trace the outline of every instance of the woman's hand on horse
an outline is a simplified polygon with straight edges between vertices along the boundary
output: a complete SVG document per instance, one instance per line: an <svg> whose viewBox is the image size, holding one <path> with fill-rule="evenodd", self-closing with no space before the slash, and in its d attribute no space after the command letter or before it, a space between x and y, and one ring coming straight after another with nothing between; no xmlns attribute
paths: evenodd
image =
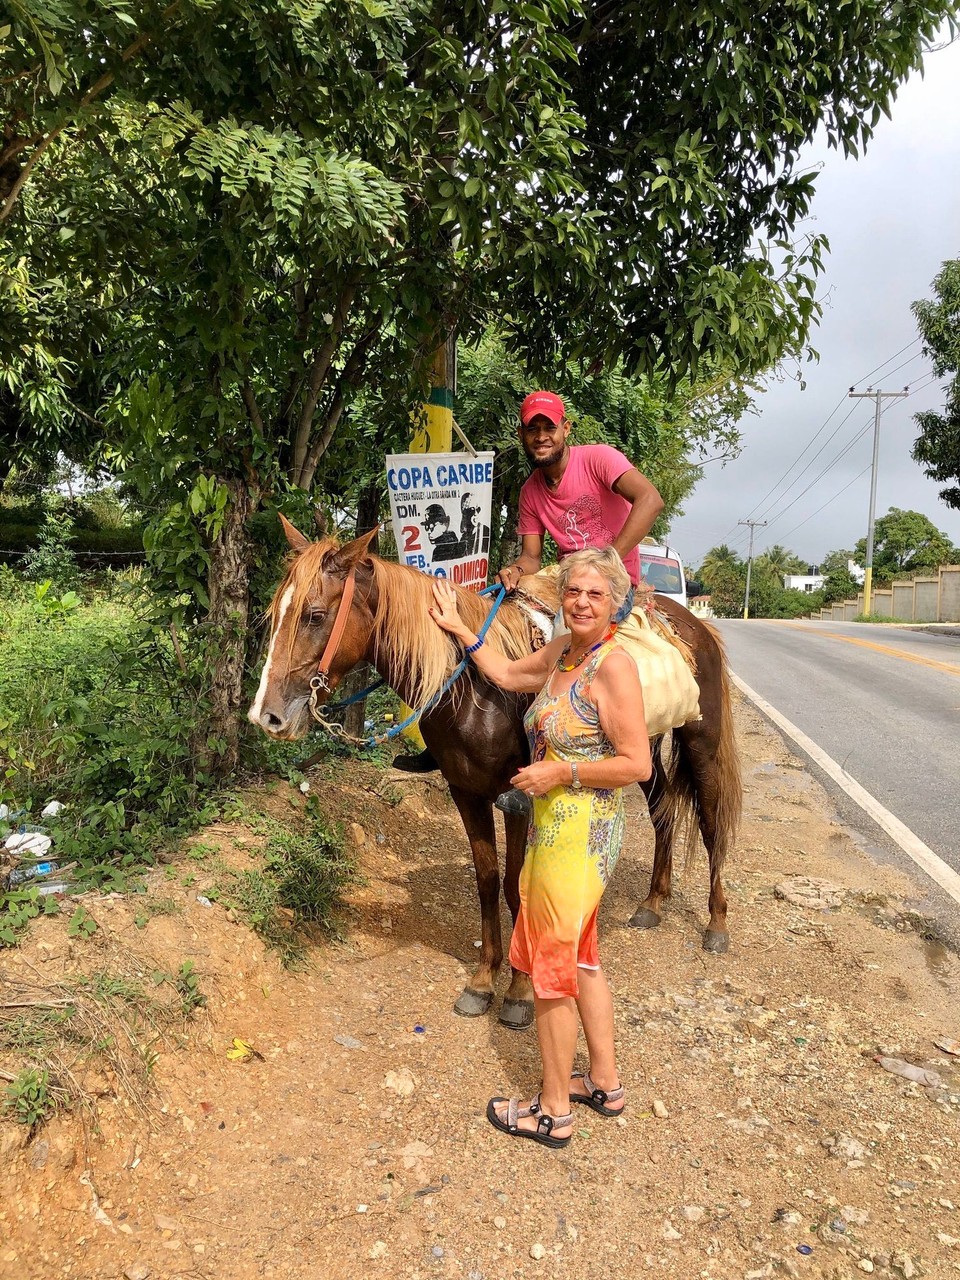
<svg viewBox="0 0 960 1280"><path fill-rule="evenodd" d="M512 786L532 796L543 796L556 787L569 784L571 779L571 771L569 763L562 761L539 761L523 768L511 780Z"/></svg>
<svg viewBox="0 0 960 1280"><path fill-rule="evenodd" d="M462 633L466 630L458 612L455 593L449 583L444 578L435 578L433 582L433 592L435 605L429 608L428 612L432 618L442 629L455 635Z"/></svg>

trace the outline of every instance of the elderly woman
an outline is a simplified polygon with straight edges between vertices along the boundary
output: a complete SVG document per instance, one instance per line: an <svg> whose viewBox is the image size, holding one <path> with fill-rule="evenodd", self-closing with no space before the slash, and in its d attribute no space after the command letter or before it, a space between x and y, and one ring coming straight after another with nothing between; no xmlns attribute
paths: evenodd
<svg viewBox="0 0 960 1280"><path fill-rule="evenodd" d="M533 798L533 813L520 883L521 904L510 947L510 964L531 976L543 1070L542 1090L525 1104L516 1099L492 1098L486 1116L502 1132L553 1147L566 1147L572 1134L571 1103L583 1103L605 1117L621 1113L624 1094L615 1059L612 997L597 954L597 913L602 894L619 855L623 833L622 786L650 777L651 761L640 682L634 661L614 643L615 619L631 585L619 555L612 548L589 549L566 556L557 575L567 630L536 653L515 662L485 646L458 616L455 593L443 579L435 581L433 619L460 642L487 679L510 691L538 693L524 718L531 745L531 762L512 779L513 785ZM587 1073L573 1074L580 1014L589 1056Z"/></svg>

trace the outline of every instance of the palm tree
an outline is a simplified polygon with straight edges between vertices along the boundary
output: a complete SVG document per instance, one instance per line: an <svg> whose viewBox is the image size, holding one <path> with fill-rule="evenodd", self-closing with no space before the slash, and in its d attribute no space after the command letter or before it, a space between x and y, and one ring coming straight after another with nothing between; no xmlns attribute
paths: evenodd
<svg viewBox="0 0 960 1280"><path fill-rule="evenodd" d="M808 567L808 563L800 559L796 554L779 544L774 544L755 559L757 568L768 573L782 581L785 575L805 573Z"/></svg>
<svg viewBox="0 0 960 1280"><path fill-rule="evenodd" d="M721 544L708 551L700 568L697 575L708 588L712 587L716 578L721 577L726 573L735 572L742 567L742 562L733 549L726 544Z"/></svg>

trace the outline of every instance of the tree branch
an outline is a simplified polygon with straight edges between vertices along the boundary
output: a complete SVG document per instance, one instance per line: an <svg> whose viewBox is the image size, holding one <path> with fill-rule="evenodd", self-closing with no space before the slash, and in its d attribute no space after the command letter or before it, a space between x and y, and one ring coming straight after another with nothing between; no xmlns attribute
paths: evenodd
<svg viewBox="0 0 960 1280"><path fill-rule="evenodd" d="M301 470L298 486L304 489L310 489L320 459L329 447L346 404L347 388L354 387L359 383L371 349L380 334L382 327L382 313L378 313L371 328L357 344L346 362L327 412L322 432L308 452Z"/></svg>
<svg viewBox="0 0 960 1280"><path fill-rule="evenodd" d="M302 404L292 453L291 474L294 485L299 483L298 477L302 470L307 456L314 412L331 363L338 347L344 326L357 290L358 280L354 277L346 283L339 297L329 335L314 357L308 377L306 393Z"/></svg>
<svg viewBox="0 0 960 1280"><path fill-rule="evenodd" d="M0 209L0 223L4 222L10 215L22 190L42 155L75 118L76 114L93 101L112 84L116 76L116 71L110 71L101 76L86 92L69 115L40 142L21 171L9 194ZM155 38L149 33L144 33L122 51L119 61L126 63L136 57ZM174 13L179 6L180 0L174 0L161 14L162 21Z"/></svg>

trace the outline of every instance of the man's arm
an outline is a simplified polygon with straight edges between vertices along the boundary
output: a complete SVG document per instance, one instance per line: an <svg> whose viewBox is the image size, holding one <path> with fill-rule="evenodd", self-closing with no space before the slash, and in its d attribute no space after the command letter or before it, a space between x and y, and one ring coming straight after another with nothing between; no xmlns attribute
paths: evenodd
<svg viewBox="0 0 960 1280"><path fill-rule="evenodd" d="M521 541L521 552L513 563L502 568L498 574L498 579L507 590L511 590L517 586L522 576L539 572L541 565L543 546L543 534L523 534Z"/></svg>
<svg viewBox="0 0 960 1280"><path fill-rule="evenodd" d="M631 509L621 529L611 544L622 558L635 548L649 532L665 504L655 486L635 468L630 468L613 483L612 490L631 503Z"/></svg>

